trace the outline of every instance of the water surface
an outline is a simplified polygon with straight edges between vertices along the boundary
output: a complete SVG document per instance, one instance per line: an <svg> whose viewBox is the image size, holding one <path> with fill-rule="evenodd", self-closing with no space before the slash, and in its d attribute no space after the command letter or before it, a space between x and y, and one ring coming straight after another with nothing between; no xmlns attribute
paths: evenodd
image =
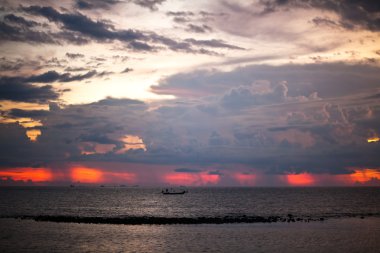
<svg viewBox="0 0 380 253"><path fill-rule="evenodd" d="M160 188L138 188L64 187L2 187L0 191L0 216L25 215L58 215L92 217L112 217L135 216L168 217L205 217L228 216L269 216L273 215L284 216L291 214L295 216L301 216L320 217L332 215L342 216L376 214L380 214L380 187L361 188L357 187L317 188L190 188L188 194L180 195L163 195Z"/></svg>

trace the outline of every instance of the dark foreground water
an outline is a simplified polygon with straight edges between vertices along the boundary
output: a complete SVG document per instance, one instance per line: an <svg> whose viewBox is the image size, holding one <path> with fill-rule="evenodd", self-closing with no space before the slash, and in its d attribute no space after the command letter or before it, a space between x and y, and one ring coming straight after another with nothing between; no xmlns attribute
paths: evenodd
<svg viewBox="0 0 380 253"><path fill-rule="evenodd" d="M378 252L380 245L380 188L190 188L187 195L162 195L159 188L79 188L40 187L42 188L0 188L0 252L254 252Z"/></svg>

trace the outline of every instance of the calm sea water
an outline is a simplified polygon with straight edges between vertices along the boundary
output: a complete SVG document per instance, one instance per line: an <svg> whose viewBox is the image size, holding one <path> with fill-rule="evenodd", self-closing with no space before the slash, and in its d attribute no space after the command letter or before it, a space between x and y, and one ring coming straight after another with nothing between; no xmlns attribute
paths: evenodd
<svg viewBox="0 0 380 253"><path fill-rule="evenodd" d="M92 188L44 187L22 188L0 188L0 244L0 252L293 252L377 252L380 247L380 188L189 188L189 193L184 195L162 195L159 188ZM322 222L294 222L221 224L133 225L59 223L9 218L25 215L36 216L41 215L83 217L123 217L128 216L175 217L262 216L285 216L289 214L296 216L323 217L336 216L340 219L328 219Z"/></svg>
<svg viewBox="0 0 380 253"><path fill-rule="evenodd" d="M66 187L31 187L27 188L0 188L0 216L29 215L51 215L113 217L132 216L177 217L206 217L247 215L248 216L268 216L273 215L284 216L288 215L317 217L333 215L351 215L380 214L380 188L376 187L362 188L234 188L190 188L188 194L182 195L162 195L159 188L126 188L76 187L72 188Z"/></svg>

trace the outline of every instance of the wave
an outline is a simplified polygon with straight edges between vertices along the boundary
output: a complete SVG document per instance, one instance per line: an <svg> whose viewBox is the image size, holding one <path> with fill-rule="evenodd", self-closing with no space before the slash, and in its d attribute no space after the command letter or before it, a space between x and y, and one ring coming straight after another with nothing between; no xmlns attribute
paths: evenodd
<svg viewBox="0 0 380 253"><path fill-rule="evenodd" d="M109 217L94 217L72 216L48 215L40 215L34 216L30 215L2 216L0 218L5 218L26 219L41 222L74 223L97 224L113 224L136 225L159 225L182 224L221 224L244 223L264 223L287 222L308 222L323 221L332 218L350 218L355 217L364 219L366 217L380 217L380 213L373 213L353 214L347 213L345 214L329 214L317 217L298 217L291 214L282 217L280 216L270 216L266 217L260 216L248 216L244 215L238 216L210 217L166 217L144 216Z"/></svg>

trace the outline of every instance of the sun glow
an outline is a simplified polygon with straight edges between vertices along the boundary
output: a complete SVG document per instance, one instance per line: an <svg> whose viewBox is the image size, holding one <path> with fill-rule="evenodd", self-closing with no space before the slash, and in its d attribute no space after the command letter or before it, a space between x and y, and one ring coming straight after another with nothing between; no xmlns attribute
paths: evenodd
<svg viewBox="0 0 380 253"><path fill-rule="evenodd" d="M10 178L16 181L28 181L30 180L34 182L42 182L51 181L53 177L52 173L49 169L43 168L15 168L17 169L12 169L4 171L0 171L0 177L3 178Z"/></svg>
<svg viewBox="0 0 380 253"><path fill-rule="evenodd" d="M379 142L380 140L380 138L378 137L370 137L372 138L368 138L367 141L369 143L375 142Z"/></svg>

